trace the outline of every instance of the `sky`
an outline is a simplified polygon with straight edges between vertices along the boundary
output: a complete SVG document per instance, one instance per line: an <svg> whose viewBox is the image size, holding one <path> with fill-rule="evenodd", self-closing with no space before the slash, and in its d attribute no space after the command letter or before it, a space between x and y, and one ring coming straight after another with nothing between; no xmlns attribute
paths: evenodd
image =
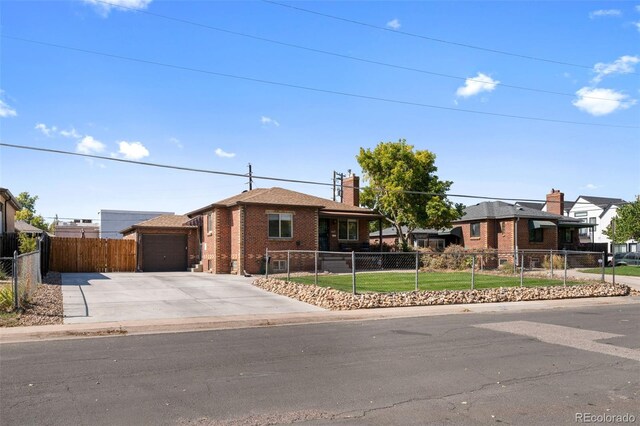
<svg viewBox="0 0 640 426"><path fill-rule="evenodd" d="M372 149L379 143L404 139L417 149L435 152L439 178L452 181L451 193L501 198L543 199L552 188L561 189L568 201L586 195L633 199L640 191L640 2L590 1L284 1L193 1L134 0L82 1L1 1L0 6L0 143L245 175L251 162L254 175L331 183L333 171L362 173L355 157L361 148ZM174 170L0 146L0 185L16 195L24 191L37 196L36 211L50 221L53 217L98 219L100 209L169 211L183 214L248 189L248 178ZM331 187L255 179L254 188L278 186L331 199ZM478 200L452 197L452 201L470 204Z"/></svg>

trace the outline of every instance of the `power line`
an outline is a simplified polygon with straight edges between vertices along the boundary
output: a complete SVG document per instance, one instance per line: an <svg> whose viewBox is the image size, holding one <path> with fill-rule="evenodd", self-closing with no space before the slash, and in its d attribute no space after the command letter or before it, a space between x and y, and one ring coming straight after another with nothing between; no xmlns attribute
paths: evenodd
<svg viewBox="0 0 640 426"><path fill-rule="evenodd" d="M163 19L177 22L210 30L278 45L345 59L381 66L451 79L481 83L487 83L486 81L478 79L453 75L412 67L395 64L369 59L339 53L300 45L276 40L235 31L209 25L185 19L152 12L129 6L117 5L113 3L102 0L96 0L96 2L116 7L134 11L143 14ZM514 89L570 97L576 97L575 93L562 92L556 91L509 84L500 82L495 84L496 86ZM613 99L591 96L581 96L582 98L600 100L612 102L619 102Z"/></svg>
<svg viewBox="0 0 640 426"><path fill-rule="evenodd" d="M129 160L104 156L72 152L68 151L22 145L10 144L0 142L0 146L18 149L88 158L138 165L183 171L246 178L247 174L194 168L164 164L147 162ZM535 199L497 197L463 194L439 193L405 190L393 190L393 192L400 192L413 195L420 195L459 198L479 199L497 201L534 202L539 202L554 203L554 201ZM320 186L333 187L334 182L324 182L256 175L254 174L253 179L303 184ZM356 187L343 184L343 188L366 189L385 191L384 189L367 187Z"/></svg>
<svg viewBox="0 0 640 426"><path fill-rule="evenodd" d="M498 54L521 58L522 59L532 60L560 65L563 65L588 69L593 67L585 65L556 60L511 52L458 42L432 37L422 35L405 31L397 30L375 25L360 21L341 17L320 12L271 0L261 0L269 4L291 9L302 12L366 27L406 36L430 41L445 44Z"/></svg>
<svg viewBox="0 0 640 426"><path fill-rule="evenodd" d="M0 37L19 41L89 54L168 68L199 73L221 77L263 84L341 96L395 104L442 110L516 119L563 124L616 128L638 129L640 126L594 123L555 119L531 116L526 116L448 107L409 101L358 94L328 89L324 89L256 78L224 73L177 65L119 55L62 45L36 40L22 38L2 34Z"/></svg>

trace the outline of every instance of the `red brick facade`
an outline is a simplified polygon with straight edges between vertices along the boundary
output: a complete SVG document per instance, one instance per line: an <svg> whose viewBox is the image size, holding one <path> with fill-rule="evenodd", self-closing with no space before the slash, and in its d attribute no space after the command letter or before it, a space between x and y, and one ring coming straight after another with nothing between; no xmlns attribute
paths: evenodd
<svg viewBox="0 0 640 426"><path fill-rule="evenodd" d="M542 242L536 242L530 241L529 219L525 218L520 218L517 222L516 226L516 219L510 219L488 219L470 222L458 223L462 230L464 247L471 250L490 249L496 249L500 251L512 251L515 249L514 244L514 235L517 226L517 249L521 250L556 250L559 248L558 239L558 228L542 228L543 235ZM480 223L480 237L471 237L471 223Z"/></svg>

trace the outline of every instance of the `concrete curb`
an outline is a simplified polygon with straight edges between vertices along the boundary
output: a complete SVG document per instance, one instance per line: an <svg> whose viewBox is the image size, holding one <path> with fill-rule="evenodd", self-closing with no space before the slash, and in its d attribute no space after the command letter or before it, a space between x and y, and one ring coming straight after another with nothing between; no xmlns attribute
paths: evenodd
<svg viewBox="0 0 640 426"><path fill-rule="evenodd" d="M447 315L467 313L515 313L524 311L582 307L591 306L640 304L640 296L618 296L609 297L493 303L424 306L414 307L364 309L360 310L260 315L252 315L151 320L112 322L85 324L72 324L18 327L0 329L0 344L101 337L220 330L307 324L315 324L345 321L364 321L385 319Z"/></svg>

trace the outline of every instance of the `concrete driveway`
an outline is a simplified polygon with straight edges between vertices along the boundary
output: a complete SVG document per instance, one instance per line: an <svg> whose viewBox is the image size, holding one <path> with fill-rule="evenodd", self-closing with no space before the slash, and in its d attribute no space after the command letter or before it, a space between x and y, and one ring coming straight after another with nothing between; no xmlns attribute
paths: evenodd
<svg viewBox="0 0 640 426"><path fill-rule="evenodd" d="M321 308L268 292L250 284L255 279L229 275L216 275L201 273L177 272L165 273L62 273L62 286L64 306L65 323L83 323L218 316L324 311Z"/></svg>

